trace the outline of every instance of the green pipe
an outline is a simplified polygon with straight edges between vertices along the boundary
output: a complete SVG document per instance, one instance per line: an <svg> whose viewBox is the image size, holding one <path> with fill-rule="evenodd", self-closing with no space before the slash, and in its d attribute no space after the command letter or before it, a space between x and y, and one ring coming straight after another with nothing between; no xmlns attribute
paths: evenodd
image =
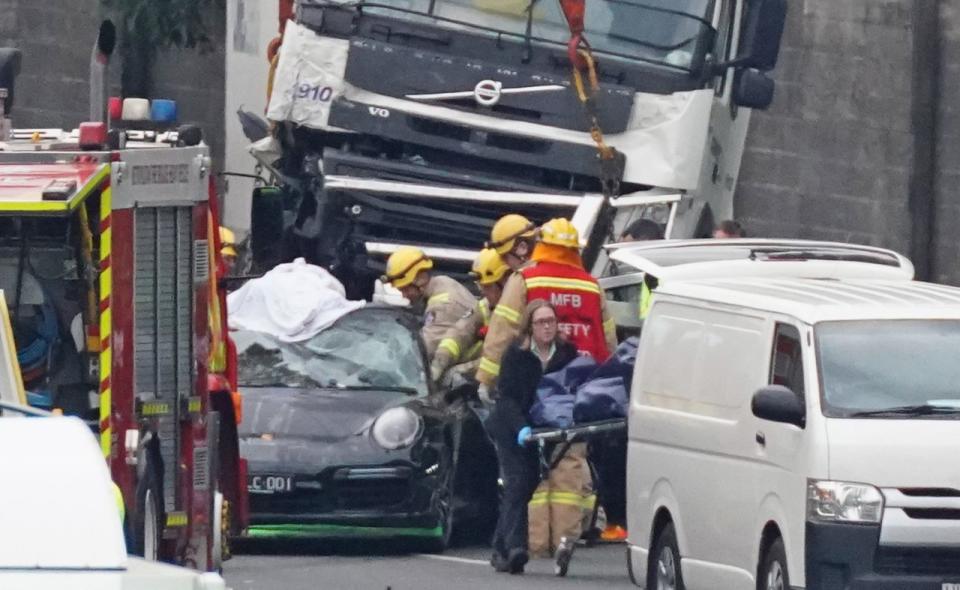
<svg viewBox="0 0 960 590"><path fill-rule="evenodd" d="M275 525L260 525L250 526L247 533L248 538L309 537L419 537L441 537L443 533L442 527L438 526L431 528L372 527L341 525L313 524L277 524Z"/></svg>

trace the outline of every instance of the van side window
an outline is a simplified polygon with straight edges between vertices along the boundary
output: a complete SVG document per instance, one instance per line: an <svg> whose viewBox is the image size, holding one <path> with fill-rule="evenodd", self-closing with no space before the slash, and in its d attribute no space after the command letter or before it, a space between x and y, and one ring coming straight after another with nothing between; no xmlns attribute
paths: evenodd
<svg viewBox="0 0 960 590"><path fill-rule="evenodd" d="M804 376L802 360L802 350L800 333L797 328L791 325L778 323L776 328L771 368L770 383L776 385L784 385L800 396L804 396Z"/></svg>

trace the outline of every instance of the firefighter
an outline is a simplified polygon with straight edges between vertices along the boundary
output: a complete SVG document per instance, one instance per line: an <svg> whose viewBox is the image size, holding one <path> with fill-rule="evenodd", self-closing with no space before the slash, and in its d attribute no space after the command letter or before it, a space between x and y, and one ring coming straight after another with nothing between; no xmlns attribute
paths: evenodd
<svg viewBox="0 0 960 590"><path fill-rule="evenodd" d="M433 357L442 338L453 325L476 307L476 301L469 291L458 282L448 277L432 275L433 261L419 249L414 247L404 246L395 251L388 259L386 267L386 274L380 279L398 289L414 308L423 310L423 327L421 331L429 358Z"/></svg>
<svg viewBox="0 0 960 590"><path fill-rule="evenodd" d="M501 357L507 346L516 338L520 316L527 302L534 299L544 299L556 306L560 329L582 354L589 354L599 363L603 363L617 346L614 322L607 312L604 294L598 283L584 268L579 253L579 233L568 219L558 218L549 221L540 229L540 241L534 247L531 258L532 263L515 272L507 282L500 300L492 316L477 375L483 393L489 394L499 375Z"/></svg>
<svg viewBox="0 0 960 590"><path fill-rule="evenodd" d="M593 483L587 458L587 442L576 442L567 448L559 447L553 449L551 463L553 467L546 478L539 483L528 504L528 541L530 554L535 557L555 557L555 573L562 576L566 574L576 542L582 535L585 525L589 526L596 499L593 490Z"/></svg>
<svg viewBox="0 0 960 590"><path fill-rule="evenodd" d="M476 306L450 328L440 342L431 364L431 376L434 382L439 382L452 366L460 374L475 373L492 310L496 307L511 269L494 249L488 248L480 252L473 265L471 276L475 279L483 297Z"/></svg>
<svg viewBox="0 0 960 590"><path fill-rule="evenodd" d="M221 248L220 252L224 267L222 275L227 276L232 274L237 260L236 241L234 232L225 226L219 226L219 233L221 244Z"/></svg>
<svg viewBox="0 0 960 590"><path fill-rule="evenodd" d="M537 229L536 225L525 217L518 214L509 214L500 218L492 228L490 241L486 243L486 248L493 248L513 271L517 271L528 262L536 243Z"/></svg>

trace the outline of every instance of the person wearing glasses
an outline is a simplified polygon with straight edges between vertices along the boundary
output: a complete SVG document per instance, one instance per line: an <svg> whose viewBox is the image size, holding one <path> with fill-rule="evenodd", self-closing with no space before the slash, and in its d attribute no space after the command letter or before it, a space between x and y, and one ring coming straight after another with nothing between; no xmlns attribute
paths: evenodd
<svg viewBox="0 0 960 590"><path fill-rule="evenodd" d="M603 363L618 346L614 320L607 312L605 295L597 280L585 270L580 254L579 232L570 220L556 217L542 226L529 263L508 278L499 302L492 316L476 378L480 385L481 396L495 392L503 354L507 347L517 336L520 317L527 302L536 299L545 299L555 307L559 321L558 329L582 354L589 355L599 363Z"/></svg>
<svg viewBox="0 0 960 590"><path fill-rule="evenodd" d="M537 451L526 444L531 432L528 413L534 402L537 388L543 375L560 370L578 356L577 348L560 335L557 312L551 303L543 299L535 299L527 304L520 320L519 333L503 355L499 384L499 394L488 422L488 429L495 442L503 480L500 512L494 537L491 563L496 571L522 574L528 559L528 504L540 481Z"/></svg>

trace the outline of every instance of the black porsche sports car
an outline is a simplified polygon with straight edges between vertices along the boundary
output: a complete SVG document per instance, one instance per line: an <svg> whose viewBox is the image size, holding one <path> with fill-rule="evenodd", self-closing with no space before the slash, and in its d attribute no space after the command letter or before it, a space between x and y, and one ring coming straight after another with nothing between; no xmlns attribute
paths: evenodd
<svg viewBox="0 0 960 590"><path fill-rule="evenodd" d="M421 538L430 550L443 550L449 543L455 522L473 518L493 523L496 507L496 458L468 401L433 389L428 376L428 363L416 318L403 309L369 305L348 314L306 342L288 343L264 333L237 330L231 334L238 348L239 383L243 398L240 450L248 465L251 518L248 537L320 537L393 536Z"/></svg>

